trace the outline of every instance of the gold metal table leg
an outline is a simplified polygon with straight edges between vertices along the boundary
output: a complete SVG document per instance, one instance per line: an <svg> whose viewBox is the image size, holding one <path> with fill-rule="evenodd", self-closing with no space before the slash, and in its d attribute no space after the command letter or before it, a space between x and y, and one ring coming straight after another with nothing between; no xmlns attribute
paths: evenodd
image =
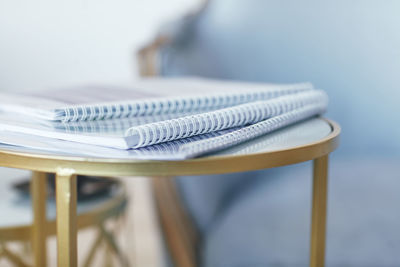
<svg viewBox="0 0 400 267"><path fill-rule="evenodd" d="M91 248L87 256L83 265L83 267L87 267L91 266L92 262L96 252L100 247L104 238L102 233L100 229L99 232L94 243Z"/></svg>
<svg viewBox="0 0 400 267"><path fill-rule="evenodd" d="M31 192L32 200L33 214L32 237L32 243L34 258L34 267L47 267L47 255L46 236L47 238L46 229L46 206L47 188L47 184L46 173L38 172L33 172L31 182Z"/></svg>
<svg viewBox="0 0 400 267"><path fill-rule="evenodd" d="M57 225L57 239L58 267L77 267L77 188L77 182L73 170L65 169L60 169L56 174L56 191Z"/></svg>
<svg viewBox="0 0 400 267"><path fill-rule="evenodd" d="M310 267L323 267L325 258L325 246L326 224L327 191L328 173L328 154L319 158L314 159L313 166L313 186L312 209L311 243L310 256Z"/></svg>

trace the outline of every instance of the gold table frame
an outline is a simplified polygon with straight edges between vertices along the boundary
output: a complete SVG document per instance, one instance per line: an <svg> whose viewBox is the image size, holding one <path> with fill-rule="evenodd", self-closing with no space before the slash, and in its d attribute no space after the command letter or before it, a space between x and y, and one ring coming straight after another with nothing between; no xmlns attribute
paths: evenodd
<svg viewBox="0 0 400 267"><path fill-rule="evenodd" d="M53 219L46 219L47 179L45 173L34 172L31 179L32 185L30 189L32 197L32 205L35 211L34 213L33 224L27 224L13 225L0 227L0 259L2 256L17 266L21 267L32 266L20 256L7 248L7 242L32 242L34 254L34 266L39 266L43 267L47 266L47 248L46 243L47 237L56 235L56 221ZM93 227L97 228L97 232L95 240L91 246L87 256L84 259L83 266L87 267L91 265L97 249L104 243L117 257L122 266L128 266L127 259L124 257L115 241L114 235L106 228L105 224L109 219L123 217L128 200L125 186L122 182L118 181L118 187L117 192L110 197L106 199L98 206L77 215L77 230Z"/></svg>
<svg viewBox="0 0 400 267"><path fill-rule="evenodd" d="M36 267L42 267L45 262L42 249L45 245L45 211L43 190L45 173L56 173L56 214L58 267L77 267L77 214L76 175L111 176L150 176L165 177L187 175L196 175L217 174L248 171L277 167L306 161L313 160L313 183L310 267L324 267L325 246L328 164L328 154L338 147L340 130L339 125L332 121L326 120L330 125L332 130L328 136L317 141L303 145L270 152L233 156L212 156L195 159L180 161L121 160L117 159L75 157L26 153L4 150L0 150L0 166L30 170L34 171L33 183L36 193L33 197L33 204L34 220L32 230L32 241Z"/></svg>

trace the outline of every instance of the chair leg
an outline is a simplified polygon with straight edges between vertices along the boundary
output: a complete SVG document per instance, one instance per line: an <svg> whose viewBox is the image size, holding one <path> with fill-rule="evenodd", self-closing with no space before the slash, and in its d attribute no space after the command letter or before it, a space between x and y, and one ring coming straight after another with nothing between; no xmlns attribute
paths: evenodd
<svg viewBox="0 0 400 267"><path fill-rule="evenodd" d="M33 172L31 182L31 195L33 212L32 239L32 244L34 260L34 267L47 267L47 254L46 239L47 235L46 230L46 208L47 188L47 184L46 173L38 172Z"/></svg>
<svg viewBox="0 0 400 267"><path fill-rule="evenodd" d="M326 224L327 193L328 181L328 154L319 158L314 159L313 166L313 186L312 209L311 241L310 256L310 267L323 267L325 259L325 246Z"/></svg>
<svg viewBox="0 0 400 267"><path fill-rule="evenodd" d="M73 174L72 170L66 169L60 169L56 175L56 187L57 231L57 256L58 267L77 267L77 182L76 175Z"/></svg>

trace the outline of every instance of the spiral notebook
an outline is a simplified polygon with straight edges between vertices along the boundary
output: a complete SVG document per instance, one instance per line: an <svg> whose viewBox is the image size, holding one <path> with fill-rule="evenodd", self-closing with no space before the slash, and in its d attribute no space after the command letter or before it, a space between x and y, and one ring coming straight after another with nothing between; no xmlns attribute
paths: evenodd
<svg viewBox="0 0 400 267"><path fill-rule="evenodd" d="M76 142L87 144L120 149L141 148L172 141L221 131L229 129L237 129L237 134L230 136L229 140L236 138L235 142L256 133L258 123L268 120L270 124L279 126L283 123L292 123L298 120L320 114L326 109L328 101L326 94L319 90L306 90L302 92L297 92L292 94L275 97L271 99L252 102L201 113L186 115L180 117L163 120L163 116L159 117L153 116L154 122L142 124L136 120L113 119L114 127L99 127L103 131L97 131L92 122L78 122L82 125L75 128L75 133L56 126L50 126L34 120L27 120L25 116L17 116L8 112L0 113L0 130L17 133ZM202 150L203 143L195 147L194 143L179 149L190 155ZM245 126L252 127L242 129L252 129L253 133L236 128ZM216 139L218 144L217 149L224 143L222 139ZM206 137L207 146L216 144ZM286 121L275 121L276 118L285 118ZM88 123L89 127L84 127L81 123ZM97 123L111 123L105 120ZM210 146L207 150L213 149Z"/></svg>
<svg viewBox="0 0 400 267"><path fill-rule="evenodd" d="M173 79L162 79L158 78L139 81L129 86L90 86L20 93L0 93L0 111L46 120L62 122L113 119L170 114L183 114L197 112L204 112L255 101L265 100L284 95L308 91L314 89L310 83L285 84L265 84L221 81L197 78Z"/></svg>
<svg viewBox="0 0 400 267"><path fill-rule="evenodd" d="M192 158L219 151L223 154L226 152L232 154L229 150L223 150L236 145L237 148L233 154L238 154L254 152L254 145L244 145L244 147L237 146L245 142L261 136L265 139L262 143L255 141L257 149L266 149L266 147L283 138L284 139L289 132L289 137L293 136L293 132L298 135L298 128L304 129L299 126L291 127L285 131L275 132L274 131L307 119L322 113L325 109L324 104L316 104L307 106L294 110L290 111L249 126L232 128L215 132L200 135L154 145L136 149L123 150L93 145L37 136L31 136L24 133L0 131L0 148L17 151L73 156L90 157L101 157L127 159L176 160L182 160ZM311 124L320 122L320 120L311 120L306 121L305 124ZM329 133L330 129L326 129L325 135ZM272 135L267 134L274 132ZM286 141L290 143L290 139Z"/></svg>

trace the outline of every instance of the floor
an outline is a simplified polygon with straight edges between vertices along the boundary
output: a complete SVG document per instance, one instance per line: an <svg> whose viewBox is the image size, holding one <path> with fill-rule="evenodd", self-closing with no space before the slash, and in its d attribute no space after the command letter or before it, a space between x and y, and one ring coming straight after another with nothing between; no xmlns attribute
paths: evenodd
<svg viewBox="0 0 400 267"><path fill-rule="evenodd" d="M161 267L165 266L164 261L164 252L162 248L162 240L151 195L151 189L149 179L142 177L121 178L126 183L129 198L130 198L126 216L123 220L116 225L113 221L108 225L109 229L117 229L117 242L127 258L131 266L144 266ZM78 239L78 252L79 266L83 266L83 262L92 244L94 243L97 233L96 229L88 229L79 232ZM116 257L103 244L96 253L94 260L91 266L120 266ZM49 238L48 243L48 266L56 266L56 238ZM7 174L13 176L27 175L27 172L15 171L10 169L0 168L0 176ZM19 244L11 244L10 249L19 253L30 250L28 246L23 247ZM6 260L0 257L0 266L8 267L15 266Z"/></svg>

